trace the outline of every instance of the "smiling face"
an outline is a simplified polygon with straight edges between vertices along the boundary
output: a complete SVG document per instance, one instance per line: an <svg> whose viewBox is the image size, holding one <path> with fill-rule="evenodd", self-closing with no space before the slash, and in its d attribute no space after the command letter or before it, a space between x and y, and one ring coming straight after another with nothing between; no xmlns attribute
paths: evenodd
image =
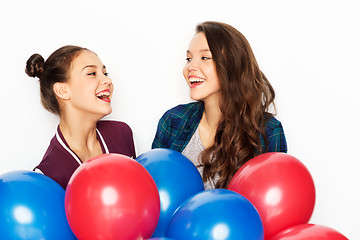
<svg viewBox="0 0 360 240"><path fill-rule="evenodd" d="M98 115L100 118L111 113L112 110L111 105L111 100L113 89L113 84L106 71L106 68L95 53L88 51L82 51L80 55L72 62L70 70L70 77L68 82L69 100L68 102L71 108L89 114L87 113Z"/></svg>
<svg viewBox="0 0 360 240"><path fill-rule="evenodd" d="M204 32L200 32L195 35L190 43L189 48L187 51L187 62L184 67L183 74L190 88L190 97L194 100L199 100L208 101L212 99L218 101L220 98L220 82L217 75L215 64L212 57Z"/></svg>

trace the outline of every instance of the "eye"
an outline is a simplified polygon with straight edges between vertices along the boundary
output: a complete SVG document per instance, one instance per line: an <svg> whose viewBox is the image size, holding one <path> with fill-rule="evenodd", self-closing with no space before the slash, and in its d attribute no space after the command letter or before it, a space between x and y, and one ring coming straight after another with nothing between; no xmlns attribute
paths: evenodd
<svg viewBox="0 0 360 240"><path fill-rule="evenodd" d="M202 60L211 60L211 58L209 57L201 57Z"/></svg>
<svg viewBox="0 0 360 240"><path fill-rule="evenodd" d="M109 74L110 73L105 72L104 75L105 76L107 76L108 78Z"/></svg>
<svg viewBox="0 0 360 240"><path fill-rule="evenodd" d="M188 62L192 61L191 60L191 58L187 57L186 60Z"/></svg>

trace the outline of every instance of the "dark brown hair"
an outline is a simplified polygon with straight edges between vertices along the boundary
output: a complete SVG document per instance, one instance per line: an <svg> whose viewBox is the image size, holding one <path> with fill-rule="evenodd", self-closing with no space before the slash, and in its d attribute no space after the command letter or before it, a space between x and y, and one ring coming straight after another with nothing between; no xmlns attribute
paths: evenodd
<svg viewBox="0 0 360 240"><path fill-rule="evenodd" d="M56 82L67 82L69 78L69 72L72 61L83 51L88 49L76 46L68 45L60 48L50 55L45 62L44 59L40 54L33 54L27 61L25 71L29 77L35 77L39 78L40 86L41 103L46 110L55 114L60 115L60 109L58 101L54 92L53 87Z"/></svg>
<svg viewBox="0 0 360 240"><path fill-rule="evenodd" d="M214 178L217 173L220 177L216 183L215 187L220 188L226 188L236 171L245 163L256 155L261 153L266 150L261 148L260 135L264 137L266 146L267 141L265 133L265 128L266 120L273 115L268 113L270 105L274 105L275 93L270 83L260 69L250 46L245 37L237 30L233 27L227 24L216 22L205 22L196 26L196 33L203 32L205 35L216 67L216 71L220 82L222 98L220 104L220 109L222 113L222 118L217 129L214 144L202 152L200 158L200 163L204 166L203 177L204 181Z"/></svg>

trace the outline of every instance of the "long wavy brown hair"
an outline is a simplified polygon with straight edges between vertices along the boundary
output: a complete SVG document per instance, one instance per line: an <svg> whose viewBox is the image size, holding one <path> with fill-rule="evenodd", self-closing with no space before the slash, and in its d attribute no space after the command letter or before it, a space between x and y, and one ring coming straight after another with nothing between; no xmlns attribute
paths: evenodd
<svg viewBox="0 0 360 240"><path fill-rule="evenodd" d="M204 182L210 179L214 179L216 174L220 176L215 185L216 188L226 188L236 171L245 163L256 155L266 151L266 146L263 150L260 140L260 135L264 136L265 146L267 142L265 131L266 120L271 117L270 109L271 105L275 111L274 101L275 93L270 83L259 67L249 43L245 37L237 30L233 27L227 24L216 22L203 22L196 27L196 33L203 32L205 35L215 64L218 77L220 81L221 93L220 109L222 113L222 118L218 126L213 145L203 151L200 156L200 165L204 166L203 177Z"/></svg>

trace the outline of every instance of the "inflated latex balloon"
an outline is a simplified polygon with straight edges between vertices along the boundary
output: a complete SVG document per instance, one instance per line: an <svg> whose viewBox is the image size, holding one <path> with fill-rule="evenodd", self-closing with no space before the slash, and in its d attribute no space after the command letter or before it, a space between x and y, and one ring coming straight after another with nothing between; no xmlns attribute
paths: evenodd
<svg viewBox="0 0 360 240"><path fill-rule="evenodd" d="M262 240L264 236L263 228L259 214L253 205L245 198L239 194L226 189L214 189L201 192L195 195L184 202L175 213L170 223L166 236L172 238L179 240L238 240L242 239L251 240Z"/></svg>
<svg viewBox="0 0 360 240"><path fill-rule="evenodd" d="M348 240L348 238L347 238L339 232L329 227L324 226L320 225L310 224L300 224L302 225L297 225L286 229L275 235L271 240Z"/></svg>
<svg viewBox="0 0 360 240"><path fill-rule="evenodd" d="M247 198L258 210L263 222L265 235L265 239L269 239L277 233L284 229L295 225L307 223L312 215L315 203L315 188L313 180L307 168L297 158L285 153L264 153L250 160L241 167L234 176L229 184L228 189L235 191Z"/></svg>
<svg viewBox="0 0 360 240"><path fill-rule="evenodd" d="M133 159L123 155L117 154L103 154L84 163L76 170L70 180L66 190L65 199L65 205L66 213L70 226L75 234L80 239L90 239L113 240L118 239L129 240L150 238L155 229L160 215L160 202L157 188L155 183L151 176L143 166Z"/></svg>
<svg viewBox="0 0 360 240"><path fill-rule="evenodd" d="M153 178L157 186L159 193L161 205L161 208L159 221L155 231L152 237L164 237L166 233L168 226L174 212L179 206L184 201L195 194L204 190L203 182L200 174L194 164L187 158L179 152L169 149L157 148L142 154L136 160L146 168Z"/></svg>
<svg viewBox="0 0 360 240"><path fill-rule="evenodd" d="M154 238L150 238L146 240L176 240L176 239L164 237L156 237Z"/></svg>
<svg viewBox="0 0 360 240"><path fill-rule="evenodd" d="M42 174L29 171L13 171L0 175L0 239L25 240L54 239L52 240L76 239L70 228L65 215L64 203L65 191L60 185L50 178Z"/></svg>

